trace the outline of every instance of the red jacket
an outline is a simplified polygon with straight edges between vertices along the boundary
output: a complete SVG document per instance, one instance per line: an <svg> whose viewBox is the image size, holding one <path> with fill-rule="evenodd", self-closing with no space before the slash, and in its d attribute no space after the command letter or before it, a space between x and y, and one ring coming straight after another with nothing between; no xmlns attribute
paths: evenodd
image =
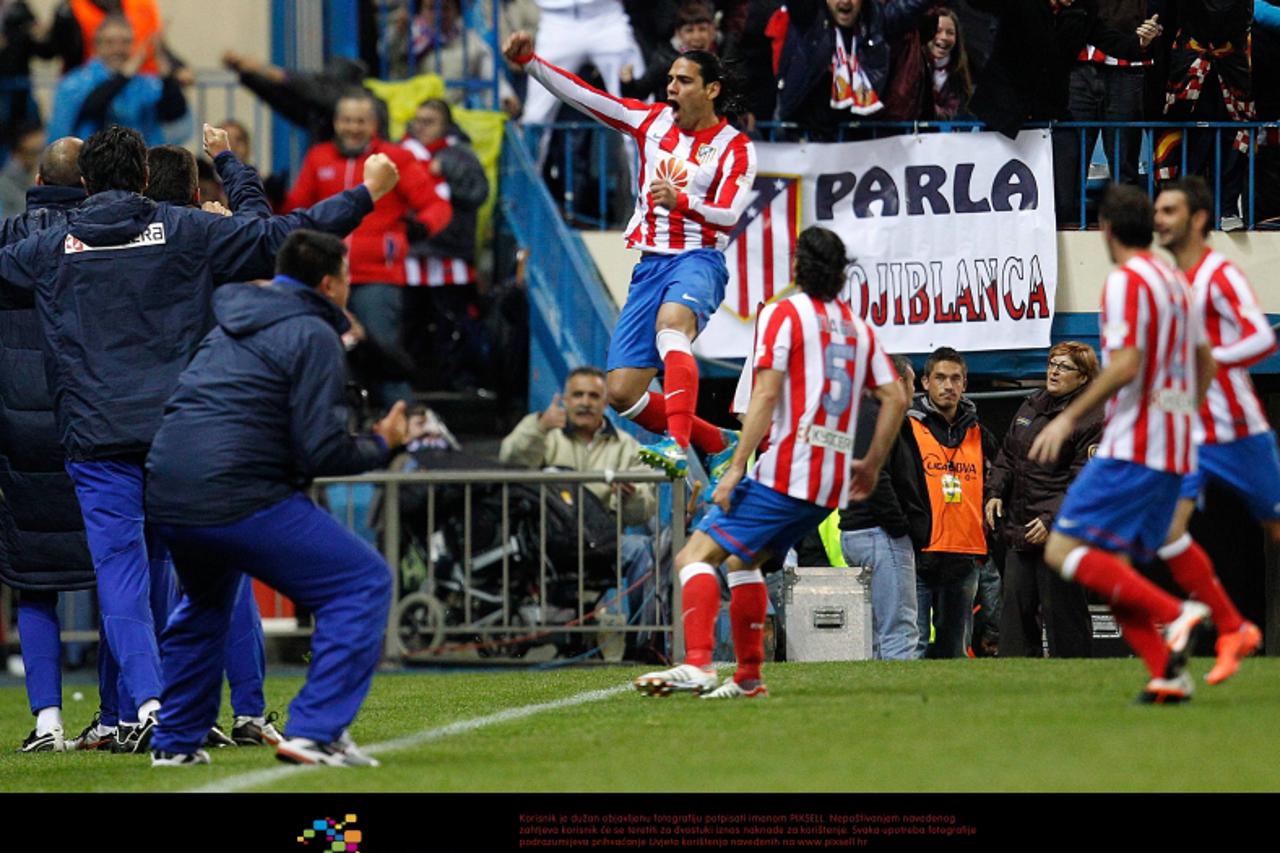
<svg viewBox="0 0 1280 853"><path fill-rule="evenodd" d="M350 275L352 284L377 283L405 285L405 259L408 247L406 217L412 215L434 237L449 223L452 215L447 186L434 176L406 149L375 138L366 151L356 157L345 158L331 141L315 146L306 155L298 177L285 202L285 212L306 207L362 182L364 161L371 153L384 153L394 161L399 171L399 181L394 190L383 197L346 240L349 250Z"/></svg>

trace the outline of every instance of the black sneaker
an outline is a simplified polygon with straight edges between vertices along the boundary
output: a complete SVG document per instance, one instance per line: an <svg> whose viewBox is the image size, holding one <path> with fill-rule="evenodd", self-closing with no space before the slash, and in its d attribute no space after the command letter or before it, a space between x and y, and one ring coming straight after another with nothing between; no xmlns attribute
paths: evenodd
<svg viewBox="0 0 1280 853"><path fill-rule="evenodd" d="M75 738L67 741L67 750L111 750L117 729L113 727L106 727L101 724L100 717L100 712L95 712L94 716L88 726Z"/></svg>
<svg viewBox="0 0 1280 853"><path fill-rule="evenodd" d="M209 754L202 749L190 754L176 753L154 750L151 754L151 763L152 767L174 766L207 765L211 763Z"/></svg>
<svg viewBox="0 0 1280 853"><path fill-rule="evenodd" d="M156 718L154 714L139 724L130 724L120 723L117 728L116 737L111 746L111 752L118 754L133 754L146 752L149 746L150 740L156 724Z"/></svg>
<svg viewBox="0 0 1280 853"><path fill-rule="evenodd" d="M218 748L233 747L237 745L236 741L230 737L216 724L211 727L207 734L203 746L211 748Z"/></svg>
<svg viewBox="0 0 1280 853"><path fill-rule="evenodd" d="M38 734L34 728L16 751L20 753L51 752L62 752L66 750L63 729L59 727L55 727L50 731L44 734Z"/></svg>
<svg viewBox="0 0 1280 853"><path fill-rule="evenodd" d="M235 718L230 738L238 745L245 746L278 746L285 738L273 724L279 717L278 712L272 712L264 718L257 718L246 716L239 716Z"/></svg>

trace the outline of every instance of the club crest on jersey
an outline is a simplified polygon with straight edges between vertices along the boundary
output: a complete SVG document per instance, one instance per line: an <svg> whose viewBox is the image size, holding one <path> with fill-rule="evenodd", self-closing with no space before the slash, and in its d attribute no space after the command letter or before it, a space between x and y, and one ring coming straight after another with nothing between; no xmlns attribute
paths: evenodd
<svg viewBox="0 0 1280 853"><path fill-rule="evenodd" d="M694 157L695 161L700 165L704 165L708 162L715 160L718 155L718 149L708 144L700 144L696 150Z"/></svg>
<svg viewBox="0 0 1280 853"><path fill-rule="evenodd" d="M689 181L687 170L678 158L670 157L657 163L656 174L657 179L668 182L678 189L682 189L686 187Z"/></svg>

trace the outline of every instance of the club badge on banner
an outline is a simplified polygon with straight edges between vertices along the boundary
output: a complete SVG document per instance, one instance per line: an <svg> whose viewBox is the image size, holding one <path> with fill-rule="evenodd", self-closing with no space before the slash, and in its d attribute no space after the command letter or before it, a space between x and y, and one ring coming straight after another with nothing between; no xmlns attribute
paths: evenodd
<svg viewBox="0 0 1280 853"><path fill-rule="evenodd" d="M814 223L839 233L852 258L845 298L869 322L891 352L924 353L945 345L964 351L1048 347L1058 274L1051 142L1047 131L1030 129L1013 140L995 133L921 134L839 144L757 144L758 172L749 206L731 233L726 255L730 275L724 301L694 345L696 353L707 357L744 358L751 349L754 319L759 307L789 294L797 234Z"/></svg>

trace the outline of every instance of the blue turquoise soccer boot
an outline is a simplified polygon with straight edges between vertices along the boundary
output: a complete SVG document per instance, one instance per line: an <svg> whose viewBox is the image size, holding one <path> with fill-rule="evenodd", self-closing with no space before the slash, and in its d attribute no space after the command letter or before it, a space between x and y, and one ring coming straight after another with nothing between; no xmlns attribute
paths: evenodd
<svg viewBox="0 0 1280 853"><path fill-rule="evenodd" d="M670 436L665 436L657 441L650 444L641 445L638 454L638 459L644 464L657 470L661 470L673 479L682 478L688 475L689 467L686 451L682 448Z"/></svg>
<svg viewBox="0 0 1280 853"><path fill-rule="evenodd" d="M721 433L725 443L725 448L721 451L710 456L707 460L707 469L709 481L707 499L713 494L720 480L729 467L739 442L740 433L732 430L722 429Z"/></svg>

